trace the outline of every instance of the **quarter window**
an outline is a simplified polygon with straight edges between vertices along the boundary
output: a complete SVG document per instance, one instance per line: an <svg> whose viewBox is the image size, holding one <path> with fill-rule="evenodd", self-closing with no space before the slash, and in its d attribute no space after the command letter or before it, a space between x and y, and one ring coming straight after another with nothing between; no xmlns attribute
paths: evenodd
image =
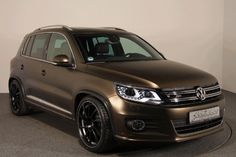
<svg viewBox="0 0 236 157"><path fill-rule="evenodd" d="M45 54L45 50L48 39L50 34L38 34L40 35L36 35L34 41L31 53L31 57L39 58L40 59L44 59Z"/></svg>
<svg viewBox="0 0 236 157"><path fill-rule="evenodd" d="M32 46L34 38L34 36L31 36L28 41L26 49L24 53L26 56L29 56L31 51Z"/></svg>
<svg viewBox="0 0 236 157"><path fill-rule="evenodd" d="M64 36L54 33L56 34L52 34L52 36L51 36L48 49L47 58L48 61L53 61L54 57L58 55L66 55L69 59L71 63L72 61L72 54L68 43Z"/></svg>

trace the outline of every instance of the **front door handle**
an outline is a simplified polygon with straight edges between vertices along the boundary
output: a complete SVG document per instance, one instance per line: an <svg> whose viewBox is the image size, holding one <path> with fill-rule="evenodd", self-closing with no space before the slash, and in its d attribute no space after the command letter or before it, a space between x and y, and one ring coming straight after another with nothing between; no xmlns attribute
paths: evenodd
<svg viewBox="0 0 236 157"><path fill-rule="evenodd" d="M46 71L44 70L42 70L41 73L42 76L45 76L46 75Z"/></svg>

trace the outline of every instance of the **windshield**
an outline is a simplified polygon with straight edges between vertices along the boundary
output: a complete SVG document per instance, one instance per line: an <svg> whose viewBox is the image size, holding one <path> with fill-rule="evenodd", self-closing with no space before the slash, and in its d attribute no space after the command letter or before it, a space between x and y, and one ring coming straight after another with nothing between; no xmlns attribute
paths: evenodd
<svg viewBox="0 0 236 157"><path fill-rule="evenodd" d="M124 34L76 34L75 37L81 50L83 53L84 57L87 62L105 62L126 61L151 60L160 60L164 58L157 52L157 51L144 41L137 36L136 35Z"/></svg>

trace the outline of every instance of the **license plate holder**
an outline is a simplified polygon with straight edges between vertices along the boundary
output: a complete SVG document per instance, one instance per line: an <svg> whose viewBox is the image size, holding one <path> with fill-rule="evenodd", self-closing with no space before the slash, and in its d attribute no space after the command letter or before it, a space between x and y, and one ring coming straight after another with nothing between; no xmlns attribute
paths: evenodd
<svg viewBox="0 0 236 157"><path fill-rule="evenodd" d="M210 120L215 119L220 117L220 110L219 106L215 107L206 109L200 110L189 112L189 120L190 124L198 123Z"/></svg>

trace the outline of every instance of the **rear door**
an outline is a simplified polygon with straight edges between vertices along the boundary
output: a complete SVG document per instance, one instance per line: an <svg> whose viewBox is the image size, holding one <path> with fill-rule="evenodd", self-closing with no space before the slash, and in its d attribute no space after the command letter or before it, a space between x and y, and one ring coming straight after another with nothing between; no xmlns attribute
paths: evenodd
<svg viewBox="0 0 236 157"><path fill-rule="evenodd" d="M25 91L27 98L29 98L34 100L38 100L43 97L42 96L42 88L44 88L44 86L42 82L42 77L43 73L42 68L43 64L45 64L46 53L45 52L50 35L49 33L45 33L43 34L39 34L31 36L29 40L28 44L26 48L25 54L23 55L24 59L24 76L25 74L24 85Z"/></svg>

